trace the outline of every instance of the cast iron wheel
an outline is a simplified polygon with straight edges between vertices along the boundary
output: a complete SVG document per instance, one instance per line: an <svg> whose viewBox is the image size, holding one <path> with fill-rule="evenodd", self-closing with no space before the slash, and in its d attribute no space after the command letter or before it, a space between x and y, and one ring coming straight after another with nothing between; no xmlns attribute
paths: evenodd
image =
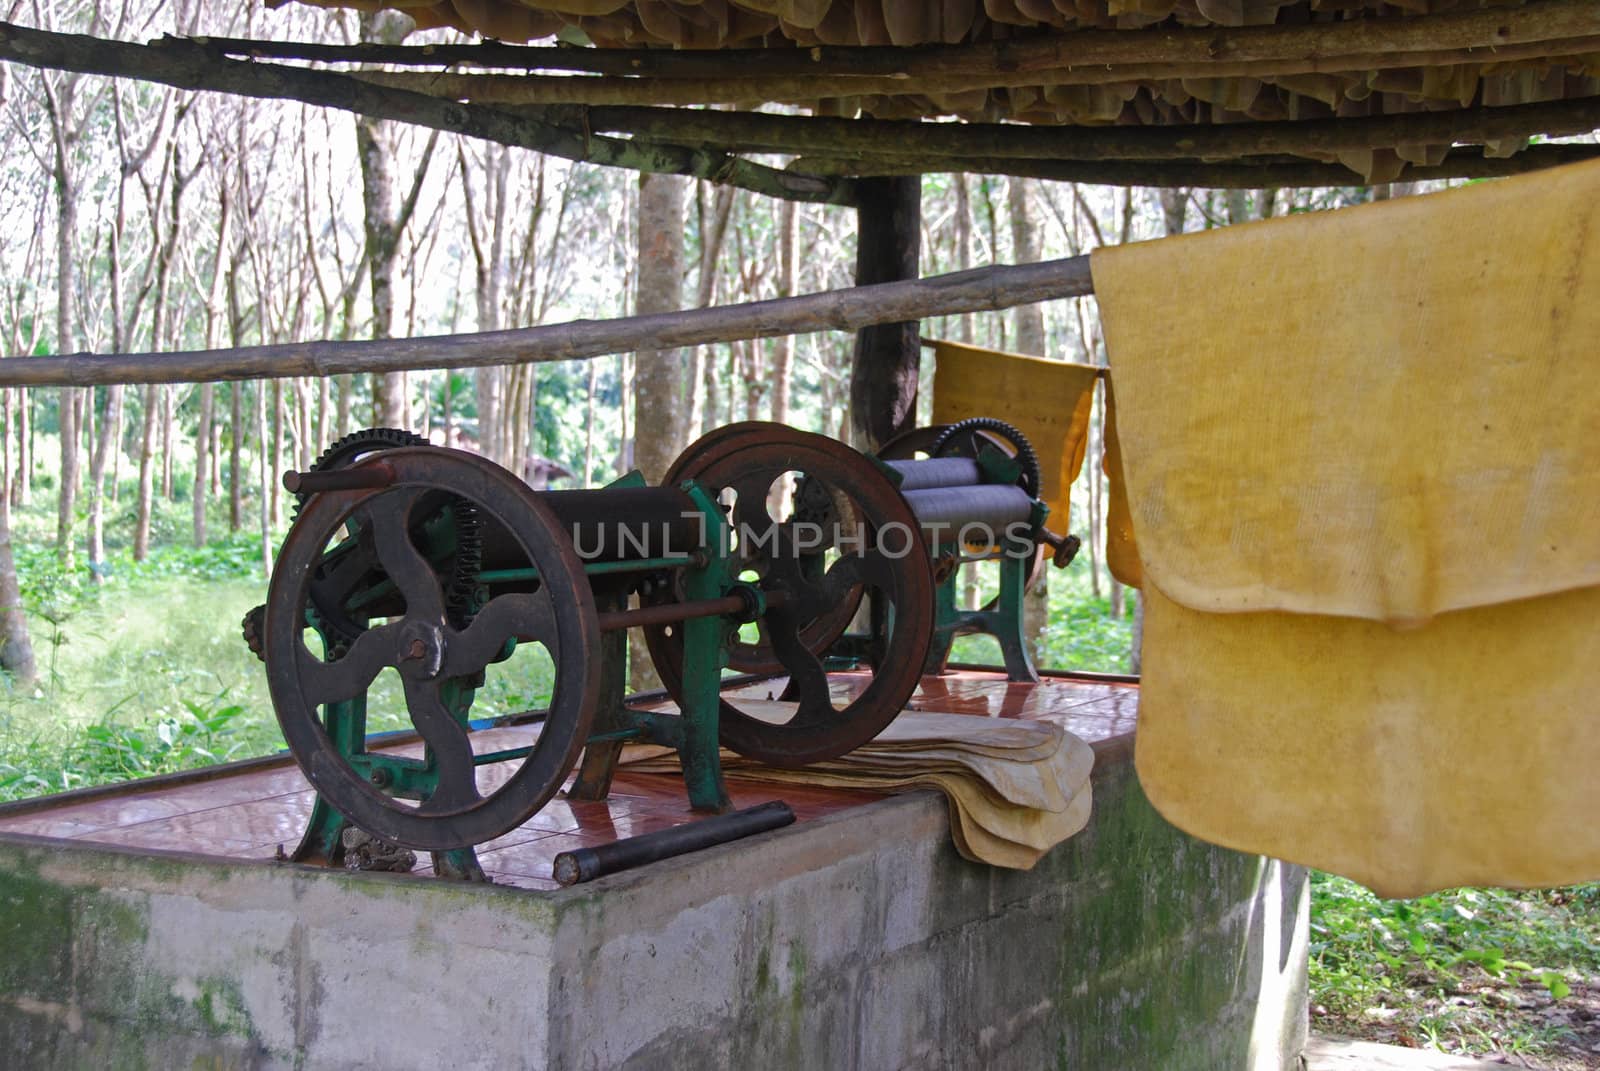
<svg viewBox="0 0 1600 1071"><path fill-rule="evenodd" d="M278 719L293 756L320 796L352 823L383 839L418 850L443 851L478 844L510 831L532 817L560 788L589 734L599 679L599 620L581 564L558 520L516 476L476 455L433 447L401 447L357 463L387 469L393 479L382 489L323 492L310 496L282 546L269 588L265 632L268 683ZM555 666L554 691L537 742L506 782L486 795L479 791L471 741L463 722L448 708L445 687L468 687L489 664L500 658L511 640L542 644ZM451 622L440 577L417 547L415 518L441 491L460 497L505 529L541 577L533 592L505 593L489 600L464 629ZM390 666L399 672L409 717L423 739L438 775L436 788L417 804L382 792L338 752L320 716L324 706L364 696L378 674ZM325 551L358 510L365 518L360 538L370 541L377 565L392 588L387 622L362 631L342 654L330 644L320 658L306 643L315 588L322 582Z"/></svg>
<svg viewBox="0 0 1600 1071"><path fill-rule="evenodd" d="M682 452L662 479L665 486L678 486L689 479L697 482L715 498L730 490L739 493L737 483L746 475L740 461L747 447L780 441L800 433L784 424L748 420L710 431ZM799 632L801 642L814 656L822 657L847 629L860 604L860 588L845 593L839 605L825 608L812 620L802 623ZM755 642L736 639L727 648L729 668L740 673L756 675L782 674L786 669L764 634ZM736 526L742 522L765 528L771 521L758 495L740 495L740 514L729 518ZM660 590L645 599L649 602L676 601L682 597L674 577L671 591ZM826 504L813 501L809 518L827 524L829 519L815 517L818 512L826 512ZM818 570L822 565L820 552L810 567Z"/></svg>
<svg viewBox="0 0 1600 1071"><path fill-rule="evenodd" d="M694 478L709 488L733 491L732 521L766 540L758 549L741 537L742 571L774 602L757 622L762 642L746 646L770 653L775 669L791 678L786 695L798 701L792 717L777 723L747 714L730 700L721 703L720 738L733 751L772 765L792 768L844 754L873 738L900 712L917 687L931 637L934 583L916 519L889 477L851 448L824 437L774 425L719 442L692 467ZM813 630L823 622L827 633L842 632L864 591L872 593L876 618L893 622L869 656L873 677L853 699L835 701L820 657L837 633L818 648ZM684 650L680 631L667 626L645 630L654 665L671 695L681 699ZM814 534L794 521L808 512L833 515L847 539L839 542L825 525L826 545L809 554L799 545ZM796 514L777 521L768 514L768 494L777 479L792 471L802 474L792 494Z"/></svg>
<svg viewBox="0 0 1600 1071"><path fill-rule="evenodd" d="M950 425L931 425L910 429L895 436L882 444L875 454L880 460L891 461L916 460L920 454L926 457L933 457L938 438L948 429Z"/></svg>

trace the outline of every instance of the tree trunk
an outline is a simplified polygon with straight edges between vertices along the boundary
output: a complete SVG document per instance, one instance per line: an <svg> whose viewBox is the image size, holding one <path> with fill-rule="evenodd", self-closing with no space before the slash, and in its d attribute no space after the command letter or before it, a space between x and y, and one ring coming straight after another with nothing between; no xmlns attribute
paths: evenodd
<svg viewBox="0 0 1600 1071"><path fill-rule="evenodd" d="M348 431L353 430L351 426L352 393L354 386L353 377L347 374L335 377L337 388L337 400L334 427L319 444L319 448L323 448L345 435Z"/></svg>
<svg viewBox="0 0 1600 1071"><path fill-rule="evenodd" d="M283 380L274 379L271 388L270 443L270 462L267 470L270 477L263 483L269 494L268 515L272 525L276 525L281 517L280 482L271 476L282 470L284 429L283 424Z"/></svg>
<svg viewBox="0 0 1600 1071"><path fill-rule="evenodd" d="M10 673L18 685L29 685L37 676L36 664L23 606L12 544L9 495L0 493L0 666Z"/></svg>
<svg viewBox="0 0 1600 1071"><path fill-rule="evenodd" d="M257 488L259 500L258 515L263 577L270 578L272 567L271 521L269 515L270 494L268 486L272 483L271 468L268 457L269 439L267 423L267 391L258 384L256 404L256 434L258 453L259 484Z"/></svg>
<svg viewBox="0 0 1600 1071"><path fill-rule="evenodd" d="M214 402L214 385L206 382L199 387L199 413L195 444L195 466L191 494L193 533L193 545L197 548L204 547L207 541L206 520L206 509L210 470L208 454L211 440Z"/></svg>
<svg viewBox="0 0 1600 1071"><path fill-rule="evenodd" d="M957 268L963 271L971 267L971 206L967 174L958 173L953 176L955 187L955 203L954 214ZM968 344L973 342L972 314L961 314L958 319L958 338Z"/></svg>
<svg viewBox="0 0 1600 1071"><path fill-rule="evenodd" d="M682 307L684 223L684 180L673 176L641 174L639 187L637 315L675 311ZM660 480L678 451L675 412L682 385L678 353L640 349L638 353L633 398L635 439L634 464L652 482Z"/></svg>
<svg viewBox="0 0 1600 1071"><path fill-rule="evenodd" d="M329 416L331 405L331 382L328 377L317 377L317 396L315 416L315 432L308 446L310 456L314 459L322 449L334 440L328 433Z"/></svg>
<svg viewBox="0 0 1600 1071"><path fill-rule="evenodd" d="M243 435L242 384L234 381L230 386L229 471L229 511L230 533L237 533L242 529L241 442Z"/></svg>
<svg viewBox="0 0 1600 1071"><path fill-rule="evenodd" d="M133 551L134 561L144 561L148 554L150 536L154 475L154 448L156 440L156 425L159 413L159 385L146 385L143 395L143 420L140 444L137 512Z"/></svg>
<svg viewBox="0 0 1600 1071"><path fill-rule="evenodd" d="M110 462L111 468L109 483L110 491L110 502L113 509L118 505L120 494L120 468L124 453L122 446L123 428L125 412L125 402L120 399L114 416L111 442L113 443ZM124 401L127 393L124 389L123 397Z"/></svg>
<svg viewBox="0 0 1600 1071"><path fill-rule="evenodd" d="M397 236L390 232L395 211L391 151L387 143L388 123L360 116L355 124L363 181L368 266L372 308L372 337L379 340L393 337L394 312L393 273ZM380 426L399 427L403 425L403 389L401 373L383 373L372 376L373 423Z"/></svg>
<svg viewBox="0 0 1600 1071"><path fill-rule="evenodd" d="M117 447L116 437L120 427L123 388L118 384L106 387L106 409L101 421L90 463L88 491L89 495L88 526L88 554L92 578L97 582L102 578L104 559L103 534L103 502L106 465Z"/></svg>
<svg viewBox="0 0 1600 1071"><path fill-rule="evenodd" d="M397 203L393 174L394 160L393 123L360 115L354 122L361 168L367 260L371 290L374 339L394 338L394 308L393 275L400 240L416 202L438 134L432 135L407 198ZM374 421L380 425L405 429L409 424L405 373L391 372L373 375ZM410 18L393 11L381 11L360 16L361 39L391 45L400 43L414 26Z"/></svg>
<svg viewBox="0 0 1600 1071"><path fill-rule="evenodd" d="M1032 263L1040 260L1040 236L1032 218L1030 180L1013 177L1008 181L1008 199L1014 259L1019 263ZM1029 588L1023 603L1023 629L1024 643L1035 663L1043 668L1043 635L1049 624L1048 572L1041 572L1038 582ZM1046 357L1048 349L1043 304L1018 305L1013 311L1015 318L1015 348L1019 353ZM1059 528L1069 527L1070 518L1064 515L1054 521Z"/></svg>
<svg viewBox="0 0 1600 1071"><path fill-rule="evenodd" d="M1164 233L1169 236L1183 233L1186 223L1186 214L1190 196L1189 190L1182 188L1169 188L1158 191L1163 218Z"/></svg>
<svg viewBox="0 0 1600 1071"><path fill-rule="evenodd" d="M594 432L596 419L596 407L598 360L587 361L587 383L584 464L583 472L580 478L580 486L586 486L593 477Z"/></svg>
<svg viewBox="0 0 1600 1071"><path fill-rule="evenodd" d="M162 480L162 497L168 501L173 501L175 497L174 487L173 460L174 425L176 421L175 404L175 389L170 386L163 386L160 391Z"/></svg>
<svg viewBox="0 0 1600 1071"><path fill-rule="evenodd" d="M210 454L210 485L212 497L220 497L223 491L222 470L221 458L223 451L223 436L222 421L215 419L215 407L214 414Z"/></svg>
<svg viewBox="0 0 1600 1071"><path fill-rule="evenodd" d="M915 419L920 356L919 324L915 321L865 327L857 333L851 379L852 425L860 447L871 449L909 428ZM858 182L856 284L861 285L915 278L918 274L921 227L920 176L863 179Z"/></svg>
<svg viewBox="0 0 1600 1071"><path fill-rule="evenodd" d="M636 314L676 311L682 307L685 180L674 176L641 173L639 182ZM632 397L634 433L633 463L652 484L661 480L680 447L677 437L680 423L676 415L682 389L682 361L678 351L638 350ZM656 675L637 644L631 644L630 685L634 691L646 690L656 685Z"/></svg>
<svg viewBox="0 0 1600 1071"><path fill-rule="evenodd" d="M764 354L762 342L758 340L745 340L740 343L745 355L743 384L745 396L745 420L752 421L759 420L764 389L767 384L767 378L764 374Z"/></svg>
<svg viewBox="0 0 1600 1071"><path fill-rule="evenodd" d="M33 422L32 417L32 392L20 391L16 425L17 457L16 470L12 479L10 502L13 507L20 508L27 506L31 501L31 480L33 460L32 443Z"/></svg>
<svg viewBox="0 0 1600 1071"><path fill-rule="evenodd" d="M1008 183L1008 195L1014 259L1019 263L1034 263L1040 259L1040 236L1033 219L1031 204L1031 179L1011 178ZM1015 350L1024 354L1042 356L1048 355L1043 303L1031 303L1017 306L1013 311L1015 327Z"/></svg>
<svg viewBox="0 0 1600 1071"><path fill-rule="evenodd" d="M634 451L631 433L630 415L633 407L628 402L633 396L633 384L632 365L627 354L618 354L617 359L617 374L620 404L619 422L620 426L619 448L616 467L618 477L625 474L632 468Z"/></svg>
<svg viewBox="0 0 1600 1071"><path fill-rule="evenodd" d="M64 571L71 575L74 566L72 534L74 526L79 463L78 428L76 417L79 388L62 388L59 392L59 433L61 462L58 492L57 553ZM75 345L72 284L73 265L72 236L76 226L76 193L64 180L58 185L59 203L57 344L60 352L71 352Z"/></svg>
<svg viewBox="0 0 1600 1071"><path fill-rule="evenodd" d="M799 219L796 202L785 200L779 205L779 257L778 297L788 297L794 295L796 284L796 251ZM771 419L776 423L787 424L790 420L792 366L796 340L794 335L784 335L776 339L773 358Z"/></svg>
<svg viewBox="0 0 1600 1071"><path fill-rule="evenodd" d="M710 219L701 218L701 262L695 302L698 308L710 307L716 294L717 271L721 252L735 200L735 190L728 186L718 186L714 193ZM708 401L714 409L712 397L701 387L712 360L707 347L698 346L693 348L685 386L688 404L684 407L685 421L678 434L679 440L685 444L697 437L715 418L707 415ZM785 210L792 212L792 204L784 202ZM788 296L791 291L786 291L780 296Z"/></svg>

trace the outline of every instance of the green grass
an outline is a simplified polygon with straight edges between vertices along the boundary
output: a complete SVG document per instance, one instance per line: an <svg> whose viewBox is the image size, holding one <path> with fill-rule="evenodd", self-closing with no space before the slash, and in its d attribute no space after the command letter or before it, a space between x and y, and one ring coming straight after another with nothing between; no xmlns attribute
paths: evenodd
<svg viewBox="0 0 1600 1071"><path fill-rule="evenodd" d="M45 533L53 533L54 518L43 507L18 514L17 564L40 676L35 686L22 690L0 675L0 801L276 752L284 746L267 687L264 667L243 643L239 624L247 609L266 601L258 534L247 531L220 537L199 550L180 542L188 523L187 503L159 503L152 528L172 540L154 547L146 562L133 562L128 546L110 546L100 582L93 582L82 559L72 575L63 574ZM512 713L544 704L554 671L543 647L520 648L509 661L492 667L472 709L476 719ZM398 677L391 669L380 676L369 697L369 725L374 732L411 727ZM213 531L226 532L226 517L216 517Z"/></svg>
<svg viewBox="0 0 1600 1071"><path fill-rule="evenodd" d="M1085 558L1073 562L1066 570L1051 570L1048 579L1049 602L1048 625L1042 637L1037 660L1039 668L1127 674L1132 643L1132 612L1112 618L1109 595L1104 590L1098 596L1093 592ZM952 661L1000 665L1001 655L997 641L985 634L957 638L952 651ZM988 565L980 576L980 599L987 601L997 592L998 571Z"/></svg>
<svg viewBox="0 0 1600 1071"><path fill-rule="evenodd" d="M1363 887L1336 875L1313 875L1310 956L1311 987L1316 1029L1450 1052L1517 1055L1541 1061L1533 1066L1589 1067L1600 1033L1600 885L1531 892L1490 889L1459 889L1410 900L1380 900Z"/></svg>

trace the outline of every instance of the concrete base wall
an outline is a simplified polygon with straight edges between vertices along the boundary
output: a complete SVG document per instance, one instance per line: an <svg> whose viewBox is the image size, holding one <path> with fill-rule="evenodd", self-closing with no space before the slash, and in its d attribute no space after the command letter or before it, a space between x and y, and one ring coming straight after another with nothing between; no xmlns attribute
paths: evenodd
<svg viewBox="0 0 1600 1071"><path fill-rule="evenodd" d="M1102 760L1091 827L1025 874L965 863L951 848L942 799L914 794L560 893L542 894L384 876L129 853L18 837L0 839L0 1048L16 1066L43 1068L235 1067L288 1068L895 1068L1272 1069L1292 1067L1304 1042L1307 884L1303 870L1197 843L1163 822L1145 800L1126 761Z"/></svg>

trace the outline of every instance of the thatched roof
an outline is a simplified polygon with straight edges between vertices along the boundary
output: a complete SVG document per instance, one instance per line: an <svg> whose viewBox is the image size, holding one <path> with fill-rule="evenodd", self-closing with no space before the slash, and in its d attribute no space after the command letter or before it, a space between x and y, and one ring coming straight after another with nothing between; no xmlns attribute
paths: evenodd
<svg viewBox="0 0 1600 1071"><path fill-rule="evenodd" d="M540 104L796 103L821 114L896 119L952 116L971 122L1017 121L1052 125L1200 125L1370 117L1564 100L1600 95L1600 4L1549 0L1485 5L1467 0L1011 0L534 0L391 0L424 27L449 26L505 41L532 41L552 37L602 50L773 50L813 57L810 68L766 61L741 51L722 69L699 64L699 79L647 90L638 83L684 76L651 63L631 78L592 79L586 95L531 86L519 91L444 75L437 91L485 102ZM1403 131L1393 143L1367 148L1296 152L1301 159L1336 160L1375 180L1396 176L1402 163L1439 164L1449 139L1405 140ZM860 47L908 56L904 69L882 74L885 62L858 51L826 62L827 49ZM1516 135L1481 139L1490 156L1511 154L1526 140Z"/></svg>

